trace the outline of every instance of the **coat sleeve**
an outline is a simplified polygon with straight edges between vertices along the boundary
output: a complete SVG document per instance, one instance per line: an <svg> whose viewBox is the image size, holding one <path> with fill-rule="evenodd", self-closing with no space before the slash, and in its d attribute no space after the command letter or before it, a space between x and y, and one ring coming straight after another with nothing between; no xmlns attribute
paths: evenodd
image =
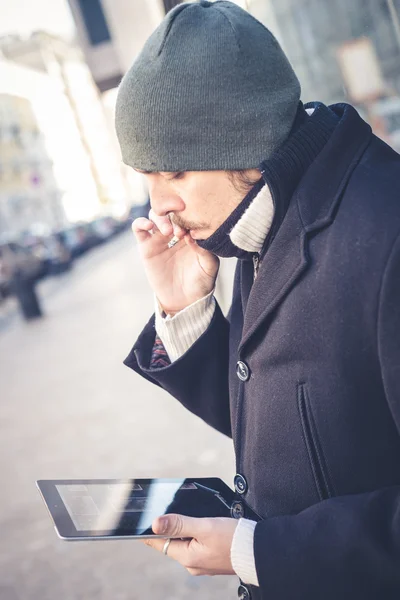
<svg viewBox="0 0 400 600"><path fill-rule="evenodd" d="M179 401L190 411L201 418L209 425L228 436L232 438L230 418L228 377L229 361L229 321L223 316L220 306L216 304L214 315L208 328L185 354L168 366L158 369L150 368L150 361L156 333L154 315L142 332L124 363L126 365L150 381L163 388Z"/></svg>
<svg viewBox="0 0 400 600"><path fill-rule="evenodd" d="M393 600L400 598L400 485L358 495L346 496L329 499L307 509L297 515L270 518L257 524L254 537L254 547L257 572L263 599L276 600L284 598L288 600L304 598L308 600L375 600L379 598ZM383 383L387 400L400 435L400 237L391 250L382 281L377 325L378 350Z"/></svg>

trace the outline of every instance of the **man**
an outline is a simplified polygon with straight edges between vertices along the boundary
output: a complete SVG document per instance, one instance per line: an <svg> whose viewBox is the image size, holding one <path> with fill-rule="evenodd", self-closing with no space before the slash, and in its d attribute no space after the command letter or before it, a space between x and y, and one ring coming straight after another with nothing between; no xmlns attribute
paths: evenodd
<svg viewBox="0 0 400 600"><path fill-rule="evenodd" d="M121 84L117 102L116 125L124 161L147 177L152 208L149 218L135 220L134 229L148 279L157 299L156 311L126 360L127 365L177 398L185 407L224 434L233 437L237 463L236 490L263 519L257 524L246 519L189 519L172 516L157 520L152 527L167 538L193 538L191 542L154 540L152 545L180 562L193 574L237 573L241 579L240 596L273 600L399 599L400 590L400 156L372 134L371 129L350 105L301 105L299 82L274 37L258 21L229 1L178 5L151 36ZM220 255L238 257L230 319L225 319L213 296ZM167 246L174 234L179 241L174 247Z"/></svg>

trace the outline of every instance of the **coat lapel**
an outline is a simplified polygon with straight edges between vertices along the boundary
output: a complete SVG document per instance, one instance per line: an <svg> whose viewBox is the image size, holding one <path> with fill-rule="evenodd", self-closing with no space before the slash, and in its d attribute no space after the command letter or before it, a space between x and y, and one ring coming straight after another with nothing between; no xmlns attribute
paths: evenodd
<svg viewBox="0 0 400 600"><path fill-rule="evenodd" d="M346 105L344 118L322 151L306 173L291 200L288 210L275 238L268 249L263 259L258 276L252 287L245 312L242 338L238 351L242 351L263 321L269 317L307 269L309 263L308 248L308 235L324 228L332 222L349 179L371 139L371 128L359 116L353 107Z"/></svg>
<svg viewBox="0 0 400 600"><path fill-rule="evenodd" d="M292 203L282 224L276 236L263 260L258 276L253 285L249 296L245 313L243 331L240 349L246 344L261 324L279 304L307 268L308 260L306 248L307 242L305 232L301 222L299 213L297 209L297 203Z"/></svg>

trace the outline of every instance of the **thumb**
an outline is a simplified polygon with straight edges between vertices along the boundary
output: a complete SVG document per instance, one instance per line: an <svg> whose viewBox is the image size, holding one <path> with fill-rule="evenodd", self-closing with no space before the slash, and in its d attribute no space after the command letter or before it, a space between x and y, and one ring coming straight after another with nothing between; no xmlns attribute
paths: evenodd
<svg viewBox="0 0 400 600"><path fill-rule="evenodd" d="M203 268L206 267L205 271L209 275L216 277L219 267L220 262L219 257L209 251L204 249L199 246L196 242L190 235L191 234L186 234L184 238L187 245L196 253L201 264ZM216 272L208 273L209 268L212 271L216 270Z"/></svg>
<svg viewBox="0 0 400 600"><path fill-rule="evenodd" d="M193 249L198 255L203 256L207 256L212 254L209 251L204 249L199 246L198 245L195 240L191 237L190 233L187 233L184 238L185 241L187 245Z"/></svg>
<svg viewBox="0 0 400 600"><path fill-rule="evenodd" d="M205 533L207 518L196 518L175 514L172 514L156 518L152 525L153 532L157 535L162 535L166 537L177 538L197 538L201 533Z"/></svg>

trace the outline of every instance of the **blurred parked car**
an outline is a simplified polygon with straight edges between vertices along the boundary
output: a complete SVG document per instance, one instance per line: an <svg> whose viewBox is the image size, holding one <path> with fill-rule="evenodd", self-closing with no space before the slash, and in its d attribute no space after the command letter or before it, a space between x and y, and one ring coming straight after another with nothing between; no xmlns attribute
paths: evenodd
<svg viewBox="0 0 400 600"><path fill-rule="evenodd" d="M129 213L131 220L134 220L140 217L148 217L149 212L151 208L150 202L150 198L148 198L146 202L146 203L138 205L133 205L131 208Z"/></svg>
<svg viewBox="0 0 400 600"><path fill-rule="evenodd" d="M117 226L116 222L112 217L108 216L104 216L96 219L90 223L91 226L95 234L99 237L102 242L107 240L113 236L117 231Z"/></svg>
<svg viewBox="0 0 400 600"><path fill-rule="evenodd" d="M54 275L62 273L70 269L72 265L72 256L70 251L60 235L58 234L52 234L43 236L28 235L24 236L22 244L28 251L42 262L44 270L44 275Z"/></svg>
<svg viewBox="0 0 400 600"><path fill-rule="evenodd" d="M79 257L90 249L95 246L101 241L99 236L94 231L89 224L79 223L81 224L72 225L65 229L58 231L57 234L65 245L73 258Z"/></svg>

